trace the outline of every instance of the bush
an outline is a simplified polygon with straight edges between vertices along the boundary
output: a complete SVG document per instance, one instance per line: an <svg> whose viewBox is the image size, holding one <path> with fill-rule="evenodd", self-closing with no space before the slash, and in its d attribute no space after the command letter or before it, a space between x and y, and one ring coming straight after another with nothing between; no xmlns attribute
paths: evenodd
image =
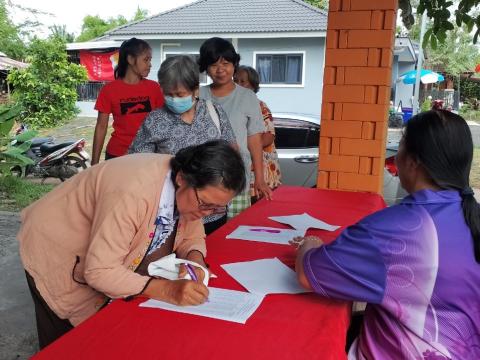
<svg viewBox="0 0 480 360"><path fill-rule="evenodd" d="M426 98L422 104L421 107L421 112L423 112L431 110L432 106L432 102L431 99L427 98Z"/></svg>
<svg viewBox="0 0 480 360"><path fill-rule="evenodd" d="M45 127L53 127L64 123L74 117L79 112L75 105L77 98L76 86L88 80L86 71L82 66L68 62L65 44L57 38L47 40L34 39L29 46L27 61L30 65L26 69L12 70L8 77L14 88L14 98L24 109L21 115L22 121L34 128Z"/></svg>
<svg viewBox="0 0 480 360"><path fill-rule="evenodd" d="M478 104L475 104L479 101L477 101L473 103L471 102L467 102L463 104L459 111L459 114L467 120L480 121L480 112L478 109Z"/></svg>
<svg viewBox="0 0 480 360"><path fill-rule="evenodd" d="M480 82L475 81L470 79L462 79L460 83L460 92L461 100L464 101L470 99L477 98L475 99L480 99ZM455 90L458 90L458 85L456 82L455 86Z"/></svg>
<svg viewBox="0 0 480 360"><path fill-rule="evenodd" d="M23 154L30 148L31 144L30 139L37 134L32 131L16 136L11 136L12 129L22 109L17 105L12 106L2 106L0 109L0 175L11 173L11 169L16 168L21 168L23 173L26 166L35 163L30 159ZM21 144L17 145L16 143L21 141Z"/></svg>

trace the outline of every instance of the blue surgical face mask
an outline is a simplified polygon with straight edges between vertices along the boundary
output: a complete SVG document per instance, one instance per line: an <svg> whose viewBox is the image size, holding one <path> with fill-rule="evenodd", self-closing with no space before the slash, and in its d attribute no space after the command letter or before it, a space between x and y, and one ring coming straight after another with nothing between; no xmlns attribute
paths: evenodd
<svg viewBox="0 0 480 360"><path fill-rule="evenodd" d="M165 96L165 103L168 108L173 112L177 114L181 114L191 109L194 104L193 97L189 95L185 97L175 97Z"/></svg>

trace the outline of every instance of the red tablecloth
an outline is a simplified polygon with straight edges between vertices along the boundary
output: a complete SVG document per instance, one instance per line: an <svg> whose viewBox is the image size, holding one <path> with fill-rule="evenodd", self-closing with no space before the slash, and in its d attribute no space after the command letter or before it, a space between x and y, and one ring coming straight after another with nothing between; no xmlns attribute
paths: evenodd
<svg viewBox="0 0 480 360"><path fill-rule="evenodd" d="M36 355L35 359L261 359L346 359L344 349L351 304L322 298L314 294L296 295L268 295L245 325L225 321L155 309L137 307L145 299L137 299L130 302L116 301ZM228 240L224 237L239 225L254 225L286 227L267 218L268 216L297 214L305 212L332 224L346 226L385 206L382 198L378 195L302 188L285 186L276 190L272 201L262 200L238 216L207 239L209 268L219 277L210 281L210 286L246 291L221 268L221 264L271 257L276 257L293 268L295 255L291 246L236 240ZM327 242L332 241L341 230L332 233L315 230L307 233L319 236Z"/></svg>

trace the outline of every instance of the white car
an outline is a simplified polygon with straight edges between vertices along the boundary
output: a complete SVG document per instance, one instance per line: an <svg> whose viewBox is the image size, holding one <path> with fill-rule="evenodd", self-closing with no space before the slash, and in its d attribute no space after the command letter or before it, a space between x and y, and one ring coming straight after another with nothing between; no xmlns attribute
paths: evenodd
<svg viewBox="0 0 480 360"><path fill-rule="evenodd" d="M320 116L317 115L285 113L274 113L273 115L276 134L275 143L279 158L280 168L282 175L282 184L309 187L316 187L318 168L318 150L320 135ZM398 144L388 144L386 149L384 175L384 198L387 204L390 205L397 203L407 194L400 184L396 168L394 162L394 158L398 150Z"/></svg>

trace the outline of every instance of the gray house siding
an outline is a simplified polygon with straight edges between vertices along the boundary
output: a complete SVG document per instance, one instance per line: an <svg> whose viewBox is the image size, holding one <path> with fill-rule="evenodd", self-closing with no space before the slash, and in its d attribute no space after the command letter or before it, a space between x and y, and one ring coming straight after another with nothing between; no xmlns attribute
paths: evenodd
<svg viewBox="0 0 480 360"><path fill-rule="evenodd" d="M204 40L198 39L191 39L193 40L185 39L178 40L176 39L169 40L146 40L151 45L152 49L152 66L151 71L148 78L153 80L157 80L157 73L160 67L161 63L165 58L165 54L190 53L199 53L199 49Z"/></svg>
<svg viewBox="0 0 480 360"><path fill-rule="evenodd" d="M256 52L264 54L275 52L304 52L303 82L302 86L267 85L262 86L258 94L259 98L266 102L273 112L297 112L316 115L320 114L322 91L322 83L317 80L323 78L324 54L325 38L280 38L278 39L237 39L237 49L241 57L241 65L255 66L254 56ZM199 39L193 40L148 40L153 50L152 68L149 77L152 81L157 79L157 73L161 63L167 54L190 53L198 53L200 47L204 40Z"/></svg>
<svg viewBox="0 0 480 360"><path fill-rule="evenodd" d="M323 84L324 52L325 38L281 38L277 39L238 39L238 49L241 56L241 64L245 65L254 66L254 52L266 53L270 52L295 52L300 51L304 52L303 82L302 86L295 87L280 85L267 86L267 85L261 86L258 97L266 103L273 112L292 112L317 115L320 114Z"/></svg>
<svg viewBox="0 0 480 360"><path fill-rule="evenodd" d="M272 85L262 85L257 96L268 105L272 112L283 112L319 115L321 110L323 78L325 38L288 38L260 39L237 39L237 49L241 57L241 65L255 66L254 56L256 52L264 54L283 52L302 52L304 57L303 76L303 84L298 86ZM152 67L148 78L157 82L157 73L161 63L165 58L167 54L192 53L198 54L201 45L205 39L173 39L168 40L147 40L152 48ZM96 112L93 110L94 102L78 102L77 104L81 110L81 116L96 116Z"/></svg>

